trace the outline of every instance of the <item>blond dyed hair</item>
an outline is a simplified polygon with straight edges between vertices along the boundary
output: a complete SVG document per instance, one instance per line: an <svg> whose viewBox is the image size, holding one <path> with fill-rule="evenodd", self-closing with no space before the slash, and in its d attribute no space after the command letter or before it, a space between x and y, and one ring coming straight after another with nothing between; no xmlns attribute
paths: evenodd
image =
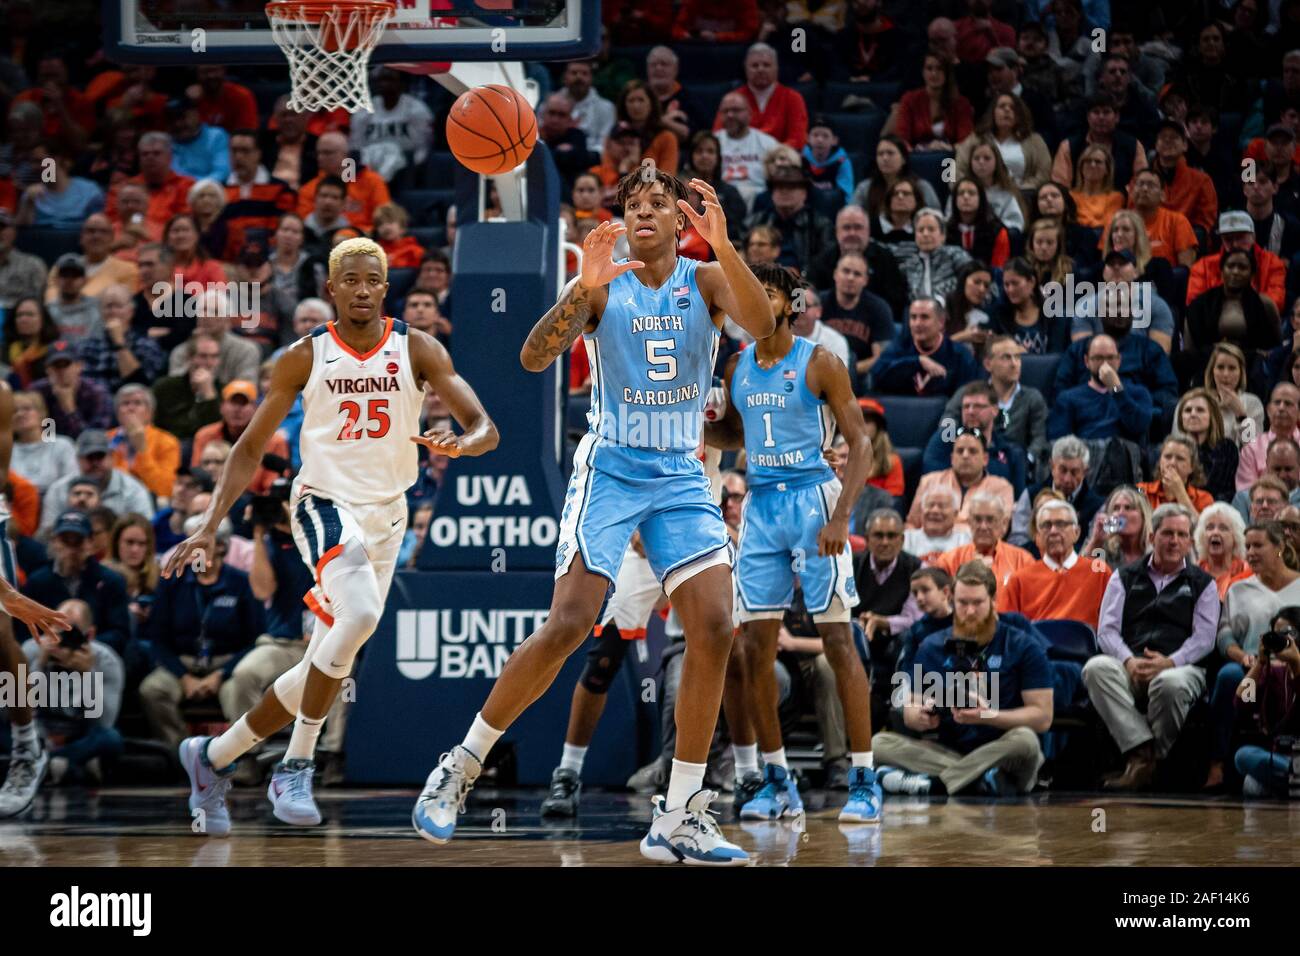
<svg viewBox="0 0 1300 956"><path fill-rule="evenodd" d="M383 278L387 281L388 267L387 257L383 250L374 240L363 237L359 237L342 241L332 249L329 256L329 276L332 280L341 266L341 260L346 257L357 255L372 256L380 261Z"/></svg>

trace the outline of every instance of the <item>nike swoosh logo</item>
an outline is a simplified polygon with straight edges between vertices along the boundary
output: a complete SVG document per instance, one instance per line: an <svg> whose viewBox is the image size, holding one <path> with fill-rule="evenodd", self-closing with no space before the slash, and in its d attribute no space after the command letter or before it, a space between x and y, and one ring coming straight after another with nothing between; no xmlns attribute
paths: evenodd
<svg viewBox="0 0 1300 956"><path fill-rule="evenodd" d="M330 364L337 361L341 359L341 356L339 356L334 358L326 359L325 364Z"/></svg>
<svg viewBox="0 0 1300 956"><path fill-rule="evenodd" d="M397 519L399 520L393 522L391 526L395 528L396 527L401 523L403 519Z"/></svg>

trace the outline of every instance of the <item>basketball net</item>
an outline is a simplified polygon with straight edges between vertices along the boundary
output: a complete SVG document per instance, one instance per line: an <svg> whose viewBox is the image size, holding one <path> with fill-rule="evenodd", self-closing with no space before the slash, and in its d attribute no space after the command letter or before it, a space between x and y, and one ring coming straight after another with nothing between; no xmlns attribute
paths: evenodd
<svg viewBox="0 0 1300 956"><path fill-rule="evenodd" d="M363 110L373 112L368 82L369 60L396 8L391 0L278 0L265 6L274 39L288 59L292 90L288 108L305 113L343 109L353 113Z"/></svg>

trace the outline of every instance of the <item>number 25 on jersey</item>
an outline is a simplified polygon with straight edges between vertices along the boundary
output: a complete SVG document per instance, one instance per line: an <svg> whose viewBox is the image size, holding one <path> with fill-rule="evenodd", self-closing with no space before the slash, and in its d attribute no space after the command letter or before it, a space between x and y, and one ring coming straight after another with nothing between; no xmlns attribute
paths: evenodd
<svg viewBox="0 0 1300 956"><path fill-rule="evenodd" d="M342 428L337 437L337 441L350 441L359 440L363 437L382 438L390 431L391 421L387 410L389 400L385 398L375 398L366 402L365 420L362 419L362 410L358 402L347 400L341 402L339 410L344 419Z"/></svg>

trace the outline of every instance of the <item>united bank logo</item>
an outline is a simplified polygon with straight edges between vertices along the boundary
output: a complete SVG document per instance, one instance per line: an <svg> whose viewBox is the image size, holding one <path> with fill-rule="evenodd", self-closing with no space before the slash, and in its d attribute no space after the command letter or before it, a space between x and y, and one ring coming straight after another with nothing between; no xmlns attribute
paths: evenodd
<svg viewBox="0 0 1300 956"><path fill-rule="evenodd" d="M497 678L510 655L529 635L544 623L548 615L548 609L440 609L436 610L398 610L396 625L396 660L399 673L410 680L421 680L434 676L446 679Z"/></svg>

